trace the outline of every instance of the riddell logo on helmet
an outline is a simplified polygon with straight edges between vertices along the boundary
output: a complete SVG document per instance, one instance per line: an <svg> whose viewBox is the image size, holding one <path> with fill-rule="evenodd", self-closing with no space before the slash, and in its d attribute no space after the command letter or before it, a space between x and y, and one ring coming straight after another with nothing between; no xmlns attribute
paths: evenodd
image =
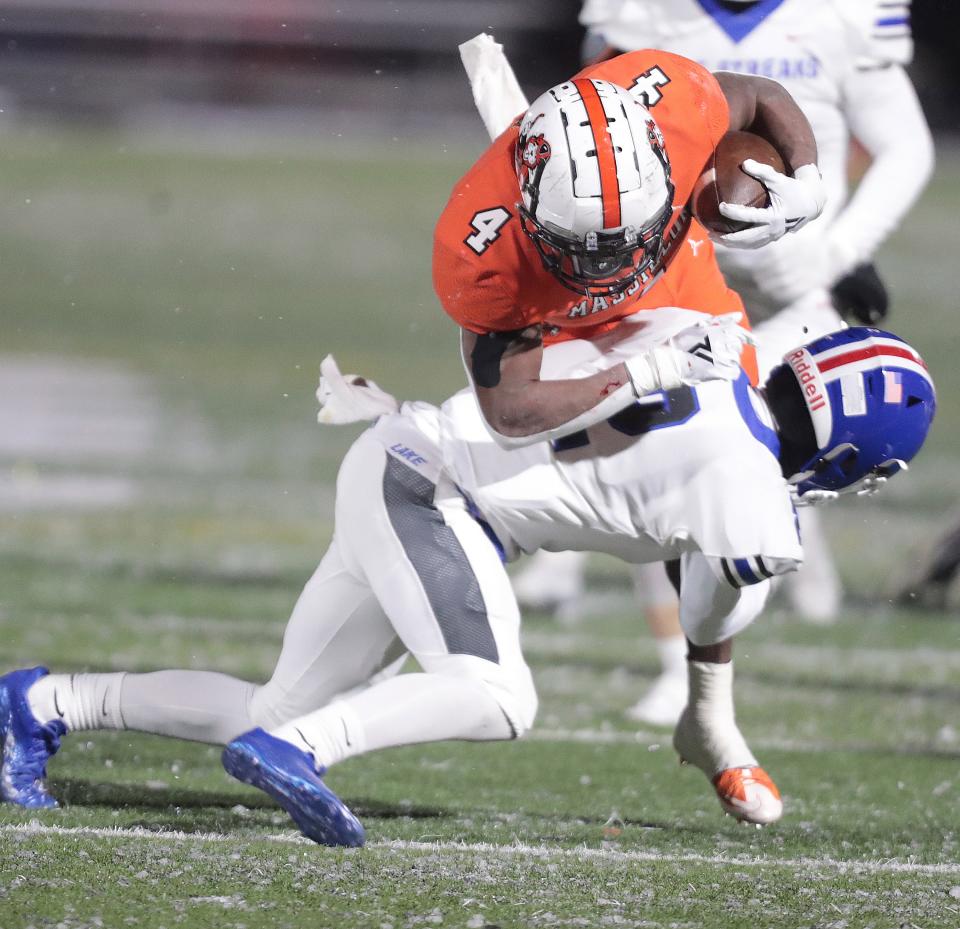
<svg viewBox="0 0 960 929"><path fill-rule="evenodd" d="M815 412L825 407L826 403L823 395L819 372L806 349L799 349L787 356L786 360L792 367L799 382L810 411Z"/></svg>

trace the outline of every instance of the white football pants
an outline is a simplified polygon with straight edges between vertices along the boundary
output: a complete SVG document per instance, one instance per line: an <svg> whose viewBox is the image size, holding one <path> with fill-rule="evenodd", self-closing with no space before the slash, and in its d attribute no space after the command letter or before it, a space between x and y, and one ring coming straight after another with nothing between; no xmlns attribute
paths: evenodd
<svg viewBox="0 0 960 929"><path fill-rule="evenodd" d="M455 492L435 505L436 487L422 475L388 454L380 442L364 433L347 453L338 476L335 533L330 548L298 599L286 628L281 653L270 681L261 687L214 672L166 671L144 674L75 675L63 682L59 703L77 707L67 718L71 728L124 728L223 744L252 727L275 728L335 703L352 730L341 745L340 725L317 753L323 765L375 748L445 739L501 739L521 736L532 724L538 704L532 678L520 649L518 608L497 550ZM423 672L395 676L407 652L417 660ZM307 719L304 732L315 732L323 720L311 727ZM51 675L50 685L68 675Z"/></svg>

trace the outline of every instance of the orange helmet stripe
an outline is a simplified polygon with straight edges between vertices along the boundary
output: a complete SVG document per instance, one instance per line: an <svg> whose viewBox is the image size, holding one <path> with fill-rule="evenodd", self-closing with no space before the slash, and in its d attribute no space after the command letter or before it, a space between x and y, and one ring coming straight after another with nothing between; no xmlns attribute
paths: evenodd
<svg viewBox="0 0 960 929"><path fill-rule="evenodd" d="M608 129L607 117L597 89L590 79L577 79L572 82L579 92L586 109L596 148L600 178L603 212L603 229L619 227L621 223L621 211L617 170L614 150Z"/></svg>

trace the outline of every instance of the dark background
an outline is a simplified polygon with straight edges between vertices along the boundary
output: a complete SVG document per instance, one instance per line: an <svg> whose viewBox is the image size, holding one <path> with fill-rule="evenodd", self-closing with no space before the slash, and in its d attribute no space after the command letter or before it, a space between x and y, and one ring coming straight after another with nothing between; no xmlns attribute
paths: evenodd
<svg viewBox="0 0 960 929"><path fill-rule="evenodd" d="M952 0L921 0L913 4L913 23L916 46L915 64L912 72L929 118L936 130L960 131L960 9L960 5Z"/></svg>
<svg viewBox="0 0 960 929"><path fill-rule="evenodd" d="M482 30L501 40L529 96L568 76L577 68L582 31L577 22L579 0L342 0L86 0L72 5L65 0L7 0L0 2L0 85L5 113L115 122L178 110L181 117L192 108L215 107L236 111L248 119L285 110L295 122L305 110L365 114L395 133L417 132L472 110L456 46ZM960 5L950 0L922 0L912 5L917 51L912 73L932 125L941 132L960 129Z"/></svg>

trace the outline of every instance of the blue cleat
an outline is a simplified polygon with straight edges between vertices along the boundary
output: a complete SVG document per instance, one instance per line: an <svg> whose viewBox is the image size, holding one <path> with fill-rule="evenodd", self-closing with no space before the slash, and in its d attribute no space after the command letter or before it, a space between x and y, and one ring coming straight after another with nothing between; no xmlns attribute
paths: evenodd
<svg viewBox="0 0 960 929"><path fill-rule="evenodd" d="M46 668L37 667L12 672L0 677L0 739L2 743L2 765L0 769L0 799L28 808L56 808L58 804L48 791L45 782L47 760L59 750L61 737L68 731L60 719L42 725L34 716L27 701L27 691L34 682L49 673Z"/></svg>
<svg viewBox="0 0 960 929"><path fill-rule="evenodd" d="M326 768L315 769L313 756L280 739L270 735L259 727L245 733L228 744L222 754L222 765L230 775L267 793L285 809L305 836L322 845L356 847L364 844L365 834L363 826L350 810L321 780Z"/></svg>

